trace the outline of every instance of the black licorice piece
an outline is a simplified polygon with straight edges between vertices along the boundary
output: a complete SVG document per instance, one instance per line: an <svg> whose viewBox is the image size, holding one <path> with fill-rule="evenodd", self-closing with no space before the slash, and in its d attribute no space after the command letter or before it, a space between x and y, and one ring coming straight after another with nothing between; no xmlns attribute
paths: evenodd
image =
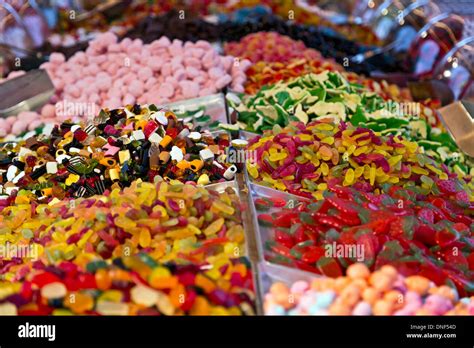
<svg viewBox="0 0 474 348"><path fill-rule="evenodd" d="M95 182L95 187L96 191L100 194L103 194L105 191L105 185L103 181L100 177L98 177Z"/></svg>
<svg viewBox="0 0 474 348"><path fill-rule="evenodd" d="M81 187L75 192L75 196L80 198L85 196L83 195L85 195L87 191L85 187Z"/></svg>
<svg viewBox="0 0 474 348"><path fill-rule="evenodd" d="M31 175L30 174L31 179L36 180L42 176L42 175L46 174L47 170L46 171L46 166L42 166L33 171Z"/></svg>
<svg viewBox="0 0 474 348"><path fill-rule="evenodd" d="M93 187L86 181L84 184L84 186L87 191L89 195L93 195L96 194L96 189Z"/></svg>
<svg viewBox="0 0 474 348"><path fill-rule="evenodd" d="M142 110L140 105L136 104L134 104L131 110L131 112L135 114L135 115L139 115L140 114Z"/></svg>
<svg viewBox="0 0 474 348"><path fill-rule="evenodd" d="M17 160L15 160L11 163L15 166L21 171L23 171L25 168L25 163L21 162Z"/></svg>

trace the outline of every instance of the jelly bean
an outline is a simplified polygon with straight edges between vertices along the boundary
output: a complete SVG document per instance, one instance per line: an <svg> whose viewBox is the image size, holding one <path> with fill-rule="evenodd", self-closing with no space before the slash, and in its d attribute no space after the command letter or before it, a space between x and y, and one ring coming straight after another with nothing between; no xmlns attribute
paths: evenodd
<svg viewBox="0 0 474 348"><path fill-rule="evenodd" d="M141 262L138 256L113 259L103 268L98 269L87 267L92 273L67 267L63 270L59 270L64 264L48 267L54 272L60 274L65 284L51 280L41 288L41 298L32 297L25 299L20 305L10 296L0 307L0 312L7 315L35 313L40 315L50 313L54 315L75 314L126 315L154 314L175 315L206 315L210 314L249 315L255 314L255 296L253 292L252 275L244 259L228 259L224 256L215 259L216 265L227 265L215 269L194 264L178 265L168 268L161 266L148 266ZM116 278L115 290L94 289L85 284L70 288L72 278L94 277L94 271L107 273L109 278ZM171 298L173 290L169 294L154 287L168 289L178 289L176 302ZM138 273L156 274L149 281L146 277L141 279L131 276ZM226 298L232 298L231 302L222 301L215 296L216 290ZM38 277L41 271L33 270L26 276L30 279ZM3 282L1 286L3 291L6 286L16 290L17 284ZM230 284L223 285L219 279L233 279ZM184 275L194 275L186 281L180 284L180 279L185 280ZM180 299L184 293L189 299L183 303ZM174 283L166 283L166 279L175 279ZM42 298L48 300L46 304L41 302ZM206 279L206 285L201 281L197 279ZM28 307L32 308L31 312L26 311ZM157 282L157 275L161 280Z"/></svg>

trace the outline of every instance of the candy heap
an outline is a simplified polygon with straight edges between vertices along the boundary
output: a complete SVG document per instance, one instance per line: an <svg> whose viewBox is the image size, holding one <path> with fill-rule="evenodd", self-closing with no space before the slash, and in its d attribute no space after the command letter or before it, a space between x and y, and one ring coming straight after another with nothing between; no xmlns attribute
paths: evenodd
<svg viewBox="0 0 474 348"><path fill-rule="evenodd" d="M441 180L445 180L456 175L450 172L445 165L440 165L432 158L423 153L423 149L415 143L393 135L384 136L369 129L355 127L348 123L341 122L338 126L331 122L314 121L308 124L296 123L285 128L274 128L273 133L253 138L249 143L248 151L255 152L256 163L248 161L246 165L250 177L261 184L294 194L321 199L329 181L333 181L345 186L353 186L359 189L372 190L384 183L390 183L402 186L421 186L428 185L428 191L433 189L432 183ZM473 187L473 181L468 178L458 182L470 196L469 186Z"/></svg>
<svg viewBox="0 0 474 348"><path fill-rule="evenodd" d="M51 267L39 266L27 275L22 282L0 282L0 315L169 315L254 315L255 309L252 276L247 262L243 259L230 260L223 257L216 258L215 263L209 266L162 264L157 263L145 253L141 253L136 256L116 258L110 263L93 260L87 263L83 269L73 263L65 261Z"/></svg>
<svg viewBox="0 0 474 348"><path fill-rule="evenodd" d="M262 61L267 62L276 62L287 63L294 59L321 60L322 56L317 50L306 48L303 42L299 41L295 41L288 37L274 32L261 32L248 35L238 42L227 43L224 48L226 54L247 59L254 63Z"/></svg>
<svg viewBox="0 0 474 348"><path fill-rule="evenodd" d="M379 112L385 109L384 100L374 93L370 93L359 86L350 85L339 73L325 70L318 74L311 73L287 82L281 82L269 87L264 87L254 96L244 96L243 100L233 104L239 114L239 120L248 131L261 132L268 129L272 129L273 125L285 126L292 120L297 120L306 123L310 120L321 117L333 119L335 122L349 120L357 113L368 114Z"/></svg>
<svg viewBox="0 0 474 348"><path fill-rule="evenodd" d="M229 11L233 11L244 8L259 6L265 6L271 10L275 17L274 21L279 20L284 23L290 19L298 23L310 24L309 28L314 28L320 26L328 27L335 30L353 42L361 42L367 45L381 44L370 28L362 25L356 25L352 23L337 25L321 16L317 9L315 11L315 5L311 6L301 1L296 2L293 0L281 0L277 1L271 0L247 0L243 1L230 2L232 3L223 7Z"/></svg>
<svg viewBox="0 0 474 348"><path fill-rule="evenodd" d="M240 100L231 100L232 104L239 113L239 120L243 128L249 131L259 133L267 129L271 129L274 124L285 126L292 120L298 120L306 123L310 120L317 118L332 118L337 122L341 120L350 121L355 125L362 125L370 129L383 131L383 134L401 134L407 137L417 137L429 140L432 135L434 140L441 131L431 134L428 128L428 123L417 108L422 108L415 103L409 103L413 110L404 110L400 107L406 104L384 99L377 94L358 84L349 82L341 73L324 69L320 69L318 74L311 73L270 86L263 87L253 96L245 96ZM450 137L446 138L455 146Z"/></svg>
<svg viewBox="0 0 474 348"><path fill-rule="evenodd" d="M231 187L221 194L193 185L170 185L165 182L154 184L137 181L124 190L114 189L108 194L92 197L88 199L66 200L57 203L39 204L32 200L26 195L17 196L9 207L2 206L0 227L2 243L29 246L36 253L34 261L23 258L13 258L0 261L1 272L7 280L18 280L28 274L38 262L45 265L55 265L62 261L70 261L84 266L84 261L96 259L107 260L113 257L130 256L144 251L154 261L202 264L221 254L230 257L239 257L245 254L244 246L245 236L240 215L241 207L237 196Z"/></svg>
<svg viewBox="0 0 474 348"><path fill-rule="evenodd" d="M306 123L314 119L333 119L336 124L341 120L350 122L355 126L366 128L378 132L382 135L400 135L411 141L416 141L422 147L426 154L441 162L445 163L460 175L474 174L474 161L460 151L448 133L442 129L430 124L432 122L427 118L418 116L418 109L423 108L427 113L429 109L415 103L409 103L413 110L408 115L401 106L406 104L385 100L376 94L368 91L359 85L351 84L336 72L325 71L319 74L308 74L290 81L278 83L274 86L262 88L255 96L246 96L241 99L230 98L229 102L238 111L238 123L241 128L251 132L261 132L272 129L275 125L285 126L292 121L300 121Z"/></svg>
<svg viewBox="0 0 474 348"><path fill-rule="evenodd" d="M300 76L310 73L318 74L325 71L338 71L349 82L355 86L362 85L367 91L374 92L387 101L394 101L408 105L417 106L417 110L412 110L413 114L418 114L432 125L440 125L434 114L434 109L440 107L439 103L429 100L417 103L413 102L410 91L406 88L401 88L393 84L389 84L384 80L379 82L353 72L344 71L349 68L343 59L344 68L330 59L321 57L308 59L298 56L293 58L294 52L283 56L279 52L286 52L287 47L300 46L302 41L294 41L288 37L272 33L278 39L271 43L265 43L269 33L262 32L246 36L236 45L240 50L232 50L233 45L229 45L228 51L239 57L262 57L246 71L248 80L245 86L246 93L257 94L260 89L265 90L268 86L281 81L288 81ZM300 87L312 89L310 85ZM335 56L326 54L326 58ZM308 49L304 47L303 53ZM325 48L321 47L320 51Z"/></svg>
<svg viewBox="0 0 474 348"><path fill-rule="evenodd" d="M7 143L0 152L0 167L2 174L1 190L8 195L19 189L21 195L32 194L42 199L89 196L95 194L101 194L107 189L127 186L134 180L139 178L152 182L164 178L168 180L193 181L203 185L213 182L231 180L238 169L225 162L225 150L229 143L229 135L222 133L217 135L193 129L178 120L172 112L157 109L153 104L146 108L135 105L121 109L103 110L93 122L78 124L66 122L54 127L45 127L42 133L17 143Z"/></svg>
<svg viewBox="0 0 474 348"><path fill-rule="evenodd" d="M297 77L311 73L318 74L324 71L337 71L341 69L337 66L326 61L301 59L295 59L288 63L277 62L271 63L261 61L252 65L246 72L248 81L245 85L245 93L253 95L259 93L258 92L263 86L275 84L280 81L287 81Z"/></svg>
<svg viewBox="0 0 474 348"><path fill-rule="evenodd" d="M0 124L0 129L4 129L0 136L12 133L17 134L44 123L71 119L75 120L96 115L100 107L116 108L134 103L145 104L157 103L161 104L213 94L227 86L238 92L244 92L243 85L246 79L245 71L251 63L243 59L237 61L231 56L220 56L208 41L200 41L195 43L176 40L170 41L166 36L146 45L139 39L132 40L127 38L119 42L114 34L109 32L98 36L95 40L91 41L86 52L78 52L68 60L61 53L52 53L49 63L44 63L41 67L47 70L56 88L56 94L52 100L56 105L48 104L42 108L40 113L30 112L21 116L18 120L14 117ZM10 77L17 76L19 72L15 72Z"/></svg>
<svg viewBox="0 0 474 348"><path fill-rule="evenodd" d="M335 278L316 278L309 282L305 281L298 281L290 285L279 282L273 283L265 296L264 309L265 314L272 315L474 315L474 297L467 297L459 299L458 293L453 288L443 285L437 287L428 279L422 276L403 277L393 266L384 266L379 270L373 273L363 264L353 264L347 270L347 276Z"/></svg>
<svg viewBox="0 0 474 348"><path fill-rule="evenodd" d="M425 178L421 189L414 188L404 189L395 185L385 184L379 195L367 192L363 188L355 189L329 184L323 200L316 203L303 204L297 209L284 209L268 214L260 214L258 218L261 224L273 227L272 237L266 243L268 259L312 272L332 277L342 276L348 265L356 261L363 262L373 269L377 269L386 264L394 265L404 275L423 275L440 285L448 282L456 286L461 294L474 293L474 247L472 243L474 222L474 196L465 192L459 182L453 179L431 181ZM273 203L260 200L255 203L259 209L266 208Z"/></svg>
<svg viewBox="0 0 474 348"><path fill-rule="evenodd" d="M49 73L61 98L70 101L86 101L113 108L134 103L162 103L212 94L228 85L239 90L245 81L245 69L250 65L246 60L234 65L234 58L230 56L221 57L207 41L200 41L196 43L175 40L171 42L165 36L145 46L140 39L132 40L127 38L117 43L117 36L107 32L91 42L85 53L79 52L67 61L60 54L52 55L51 61L43 66Z"/></svg>

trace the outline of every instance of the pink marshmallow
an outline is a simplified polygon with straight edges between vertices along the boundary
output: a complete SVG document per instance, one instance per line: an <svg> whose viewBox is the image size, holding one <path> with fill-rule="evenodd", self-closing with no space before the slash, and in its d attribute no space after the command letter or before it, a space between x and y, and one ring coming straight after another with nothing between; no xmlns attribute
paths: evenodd
<svg viewBox="0 0 474 348"><path fill-rule="evenodd" d="M168 47L171 43L171 41L166 36L162 36L159 40L153 42L155 43L151 44L160 47Z"/></svg>
<svg viewBox="0 0 474 348"><path fill-rule="evenodd" d="M231 84L232 79L229 75L225 75L218 79L215 84L215 87L220 90L221 89L228 85L230 82Z"/></svg>
<svg viewBox="0 0 474 348"><path fill-rule="evenodd" d="M169 83L163 83L158 90L158 94L163 97L170 98L174 95L175 91L175 89L173 85Z"/></svg>
<svg viewBox="0 0 474 348"><path fill-rule="evenodd" d="M138 39L133 40L132 47L136 49L137 50L141 50L143 46L143 42L142 40L137 38Z"/></svg>
<svg viewBox="0 0 474 348"><path fill-rule="evenodd" d="M161 71L162 75L166 77L167 76L171 75L171 65L168 63L164 63L161 69Z"/></svg>
<svg viewBox="0 0 474 348"><path fill-rule="evenodd" d="M152 77L153 75L153 71L148 67L143 67L145 68L141 68L138 73L138 78L143 81L145 81Z"/></svg>
<svg viewBox="0 0 474 348"><path fill-rule="evenodd" d="M192 79L200 75L200 71L197 69L193 67L187 67L186 70L187 76L191 79Z"/></svg>
<svg viewBox="0 0 474 348"><path fill-rule="evenodd" d="M121 104L121 100L123 99L116 98L112 98L110 99L105 101L104 103L105 107L112 109L120 108L122 106Z"/></svg>
<svg viewBox="0 0 474 348"><path fill-rule="evenodd" d="M145 83L145 88L148 89L149 89L157 83L157 79L154 77L150 77L150 79L149 77Z"/></svg>
<svg viewBox="0 0 474 348"><path fill-rule="evenodd" d="M30 123L29 122L28 129L29 131L33 131L34 130L38 127L43 124L43 120L35 120Z"/></svg>
<svg viewBox="0 0 474 348"><path fill-rule="evenodd" d="M120 46L122 50L123 51L127 49L132 43L132 40L130 38L126 38L124 39L120 42Z"/></svg>
<svg viewBox="0 0 474 348"><path fill-rule="evenodd" d="M245 91L245 87L244 89L243 85L233 85L232 88L233 91L239 93L244 93Z"/></svg>
<svg viewBox="0 0 474 348"><path fill-rule="evenodd" d="M201 97L213 94L213 91L209 88L204 88L200 90L199 95Z"/></svg>
<svg viewBox="0 0 474 348"><path fill-rule="evenodd" d="M205 50L199 48L195 48L191 50L191 52L192 56L198 59L202 58L205 53Z"/></svg>
<svg viewBox="0 0 474 348"><path fill-rule="evenodd" d="M173 77L178 81L180 81L186 79L187 75L187 71L183 69L179 69L174 72Z"/></svg>
<svg viewBox="0 0 474 348"><path fill-rule="evenodd" d="M234 64L236 64L237 60L235 60L235 58L231 56L226 56L221 59L221 61L223 65L225 70L228 71L231 69ZM239 63L240 65L240 62Z"/></svg>
<svg viewBox="0 0 474 348"><path fill-rule="evenodd" d="M143 82L138 80L133 80L129 85L128 89L129 93L135 97L136 98L143 94L144 90L144 86Z"/></svg>
<svg viewBox="0 0 474 348"><path fill-rule="evenodd" d="M204 50L205 51L209 51L207 50L212 49L212 45L207 41L202 40L198 40L195 44L194 47L196 48L200 48Z"/></svg>
<svg viewBox="0 0 474 348"><path fill-rule="evenodd" d="M100 102L100 98L98 94L96 93L94 93L89 95L88 100L91 103L98 103Z"/></svg>
<svg viewBox="0 0 474 348"><path fill-rule="evenodd" d="M20 76L24 75L27 72L20 70L16 71L14 71L10 72L7 78L8 79L13 79Z"/></svg>
<svg viewBox="0 0 474 348"><path fill-rule="evenodd" d="M201 85L202 84L204 84L207 80L206 78L200 75L196 76L193 80L195 82Z"/></svg>
<svg viewBox="0 0 474 348"><path fill-rule="evenodd" d="M18 134L24 132L27 128L29 123L22 120L18 120L12 125L11 132L14 134Z"/></svg>
<svg viewBox="0 0 474 348"><path fill-rule="evenodd" d="M101 77L96 83L97 87L99 90L104 92L109 90L110 89L112 85L112 81L110 77L106 76L105 77Z"/></svg>
<svg viewBox="0 0 474 348"><path fill-rule="evenodd" d="M41 116L44 117L48 118L52 118L55 116L56 110L55 106L51 104L47 104L43 106L41 110Z"/></svg>
<svg viewBox="0 0 474 348"><path fill-rule="evenodd" d="M65 56L61 53L60 53L55 52L50 55L50 62L55 65L61 64L65 62Z"/></svg>
<svg viewBox="0 0 474 348"><path fill-rule="evenodd" d="M126 94L122 100L122 106L131 105L133 105L135 102L135 97L133 95L129 94Z"/></svg>
<svg viewBox="0 0 474 348"><path fill-rule="evenodd" d="M72 97L73 98L77 98L81 95L81 91L74 85L67 85L65 89L65 95L68 95Z"/></svg>
<svg viewBox="0 0 474 348"><path fill-rule="evenodd" d="M164 65L164 60L158 57L151 57L146 60L148 66L152 71L157 72L161 70L163 63Z"/></svg>
<svg viewBox="0 0 474 348"><path fill-rule="evenodd" d="M211 68L210 70L209 68L208 74L211 79L216 80L223 76L224 75L224 71L222 69L218 68Z"/></svg>
<svg viewBox="0 0 474 348"><path fill-rule="evenodd" d="M168 51L171 56L178 56L183 55L183 48L180 46L174 45L172 45L168 47Z"/></svg>
<svg viewBox="0 0 474 348"><path fill-rule="evenodd" d="M201 62L199 59L192 57L186 57L184 60L184 65L188 67L189 66L196 67L194 68L200 69L201 67Z"/></svg>
<svg viewBox="0 0 474 348"><path fill-rule="evenodd" d="M7 128L10 129L10 125L7 123L5 119L1 118L0 119L0 130L4 129L6 130Z"/></svg>
<svg viewBox="0 0 474 348"><path fill-rule="evenodd" d="M198 96L199 94L199 84L189 81L181 81L179 84L181 88L182 93L184 98L194 98Z"/></svg>
<svg viewBox="0 0 474 348"><path fill-rule="evenodd" d="M17 117L15 116L10 116L6 118L6 122L11 126L17 121Z"/></svg>
<svg viewBox="0 0 474 348"><path fill-rule="evenodd" d="M167 78L166 76L165 82L169 83L174 86L175 89L179 87L179 84L177 80L172 76L168 76Z"/></svg>

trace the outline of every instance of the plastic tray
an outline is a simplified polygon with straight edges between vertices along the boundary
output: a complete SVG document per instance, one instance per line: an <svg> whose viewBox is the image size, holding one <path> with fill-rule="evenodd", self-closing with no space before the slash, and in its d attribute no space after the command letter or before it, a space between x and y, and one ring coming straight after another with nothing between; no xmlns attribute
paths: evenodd
<svg viewBox="0 0 474 348"><path fill-rule="evenodd" d="M244 252L245 255L240 255L245 257L251 266L253 280L257 314L262 315L261 299L259 295L258 264L252 255L258 254L250 252L254 250L254 244L250 241L254 240L253 216L252 215L248 221L242 213L241 216L245 235ZM239 197L240 203L245 205L248 213L252 214L251 205L249 208L249 202L243 199L242 194L239 188L239 181L235 179L231 181L207 185L206 187L222 193L228 186L234 189ZM249 198L250 200L250 193Z"/></svg>
<svg viewBox="0 0 474 348"><path fill-rule="evenodd" d="M223 123L228 123L226 108L226 104L223 93L219 93L203 97L179 101L172 103L166 104L165 107L176 113L178 117L196 125L194 126L201 125L205 129L211 123L217 121ZM202 115L209 115L211 119L207 124L200 125L197 121L195 116L183 116L183 114L196 111L197 113L199 109L203 109Z"/></svg>
<svg viewBox="0 0 474 348"><path fill-rule="evenodd" d="M291 269L283 266L271 264L267 262L260 262L257 267L258 289L259 301L257 301L260 307L261 313L265 315L264 306L265 296L269 291L272 284L276 282L282 282L289 286L295 282L303 280L309 282L314 279L322 276L320 276L307 272L295 269Z"/></svg>
<svg viewBox="0 0 474 348"><path fill-rule="evenodd" d="M241 139L248 140L250 140L261 134L259 134L247 131L242 130L241 129L239 134Z"/></svg>
<svg viewBox="0 0 474 348"><path fill-rule="evenodd" d="M206 189L214 190L220 193L224 192L230 186L236 193L239 199L239 204L246 204L242 199L238 185L237 180L234 179L230 181L211 184L205 186ZM253 231L244 218L242 212L241 214L242 225L244 229L245 239L243 251L244 255L236 255L236 257L246 257L250 261L249 254L250 256L250 249L249 244L250 234Z"/></svg>
<svg viewBox="0 0 474 348"><path fill-rule="evenodd" d="M294 208L300 204L308 204L311 202L309 199L273 189L253 183L249 183L250 196L252 201L251 206L252 211L254 228L256 232L257 247L260 261L266 261L268 256L272 256L273 254L265 249L265 245L267 241L272 239L273 229L274 228L261 225L258 220L258 215L262 212L258 211L255 205L255 200L259 198L275 198L287 200L287 205L292 205ZM263 213L268 214L278 211L281 208L271 208Z"/></svg>

